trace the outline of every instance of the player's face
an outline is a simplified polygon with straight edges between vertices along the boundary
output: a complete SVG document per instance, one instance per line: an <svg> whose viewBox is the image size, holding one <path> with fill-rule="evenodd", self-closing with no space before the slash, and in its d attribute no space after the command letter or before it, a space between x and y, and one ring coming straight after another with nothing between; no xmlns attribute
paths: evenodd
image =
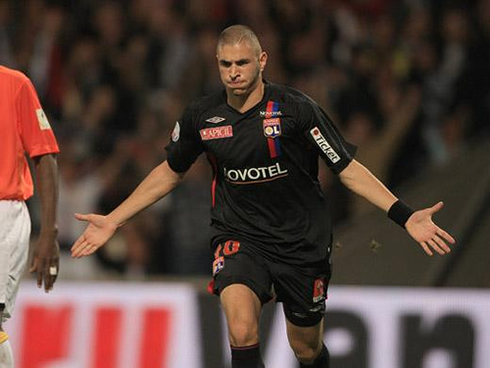
<svg viewBox="0 0 490 368"><path fill-rule="evenodd" d="M262 77L262 72L266 64L267 56L265 52L258 53L249 43L244 41L234 45L225 44L218 48L217 57L221 79L226 88L228 93L231 93L236 96L245 96L251 93L257 86Z"/></svg>

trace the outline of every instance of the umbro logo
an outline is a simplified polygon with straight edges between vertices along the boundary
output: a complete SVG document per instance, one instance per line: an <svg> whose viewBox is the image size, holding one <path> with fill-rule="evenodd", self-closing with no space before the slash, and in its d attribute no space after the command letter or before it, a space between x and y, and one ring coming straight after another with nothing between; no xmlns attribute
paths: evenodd
<svg viewBox="0 0 490 368"><path fill-rule="evenodd" d="M216 124L225 120L226 120L225 118L217 116L213 117L205 120L207 121L205 122L209 122L215 124Z"/></svg>

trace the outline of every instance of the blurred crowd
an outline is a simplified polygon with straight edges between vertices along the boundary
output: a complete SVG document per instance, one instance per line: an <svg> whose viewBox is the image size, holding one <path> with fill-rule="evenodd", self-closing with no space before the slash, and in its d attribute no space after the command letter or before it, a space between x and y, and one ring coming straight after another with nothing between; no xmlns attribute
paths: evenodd
<svg viewBox="0 0 490 368"><path fill-rule="evenodd" d="M85 227L74 219L74 212L107 213L129 194L146 174L164 159L169 134L189 100L221 88L215 57L216 37L224 27L236 23L247 24L256 32L270 58L264 76L273 82L287 84L308 93L325 109L349 141L359 146L357 158L393 189L432 166L446 164L463 152L475 137L489 134L490 98L490 1L368 0L76 0L68 1L32 0L5 0L0 2L0 64L22 70L31 78L60 143L60 201L59 238L63 253L68 260L69 248ZM68 276L83 277L110 274L138 277L165 274L209 274L211 254L207 240L210 196L210 168L201 158L188 173L183 184L170 195L129 222L106 247L89 260L67 261L61 264ZM367 211L365 202L352 198L326 169L321 171L322 184L330 196L336 222L344 221Z"/></svg>

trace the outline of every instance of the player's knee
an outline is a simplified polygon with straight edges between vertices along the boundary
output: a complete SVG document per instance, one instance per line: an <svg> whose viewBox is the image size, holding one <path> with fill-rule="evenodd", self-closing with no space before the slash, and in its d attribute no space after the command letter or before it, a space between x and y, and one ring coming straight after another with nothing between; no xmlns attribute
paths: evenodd
<svg viewBox="0 0 490 368"><path fill-rule="evenodd" d="M297 340L295 341L290 341L291 347L296 357L300 362L309 364L315 361L319 354L320 354L322 345L316 342L312 343Z"/></svg>
<svg viewBox="0 0 490 368"><path fill-rule="evenodd" d="M235 347L248 346L258 343L258 327L253 323L248 322L243 320L239 321L236 320L228 325L229 330L229 334L230 344Z"/></svg>

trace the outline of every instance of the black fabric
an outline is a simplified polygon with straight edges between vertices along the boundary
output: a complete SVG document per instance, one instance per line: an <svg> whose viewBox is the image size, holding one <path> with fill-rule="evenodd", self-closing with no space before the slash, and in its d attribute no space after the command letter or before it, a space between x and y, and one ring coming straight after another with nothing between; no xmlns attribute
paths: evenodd
<svg viewBox="0 0 490 368"><path fill-rule="evenodd" d="M260 352L260 348L259 344L245 347L231 347L232 363L232 368L264 368Z"/></svg>
<svg viewBox="0 0 490 368"><path fill-rule="evenodd" d="M388 217L400 226L404 228L405 228L406 223L411 215L414 213L413 209L412 209L402 201L398 200L391 206L388 212Z"/></svg>
<svg viewBox="0 0 490 368"><path fill-rule="evenodd" d="M309 365L301 363L300 364L300 368L330 368L330 358L329 353L327 348L324 344L319 355L316 359L314 363Z"/></svg>
<svg viewBox="0 0 490 368"><path fill-rule="evenodd" d="M325 303L321 304L321 308L312 312L306 313L302 312L295 308L295 309L292 308L286 303L283 304L283 309L286 319L296 326L303 327L311 327L317 325L321 320L324 316L325 312Z"/></svg>
<svg viewBox="0 0 490 368"><path fill-rule="evenodd" d="M213 294L219 295L228 286L234 284L242 284L248 286L258 297L262 304L266 303L273 298L272 289L272 279L264 260L256 256L251 249L250 245L240 241L240 249L235 253L231 255L224 255L222 248L218 253L215 249L215 257L222 257L222 267L219 271L213 267L214 284L213 285ZM225 242L219 244L225 244Z"/></svg>
<svg viewBox="0 0 490 368"><path fill-rule="evenodd" d="M258 297L263 304L269 301L275 296L275 301L282 302L286 318L295 325L303 327L315 326L324 317L328 286L331 276L331 265L328 257L315 263L300 266L284 262L279 262L264 256L256 251L261 248L250 243L233 239L240 244L233 254L227 255L223 253L223 244L227 244L228 241L218 244L214 255L220 264L218 268L213 267L215 272L214 276L213 293L218 295L228 286L232 284L243 284L249 287Z"/></svg>
<svg viewBox="0 0 490 368"><path fill-rule="evenodd" d="M184 113L172 135L172 139L167 148L169 166L176 172L185 172L202 152L206 153L213 169L211 225L212 243L239 236L262 248L269 256L303 264L325 258L331 238L331 221L327 200L318 182L318 158L321 157L334 173L339 173L352 161L355 148L344 140L326 113L312 100L300 92L288 87L267 83L262 101L242 115L227 104L225 91L201 99L192 104Z"/></svg>

